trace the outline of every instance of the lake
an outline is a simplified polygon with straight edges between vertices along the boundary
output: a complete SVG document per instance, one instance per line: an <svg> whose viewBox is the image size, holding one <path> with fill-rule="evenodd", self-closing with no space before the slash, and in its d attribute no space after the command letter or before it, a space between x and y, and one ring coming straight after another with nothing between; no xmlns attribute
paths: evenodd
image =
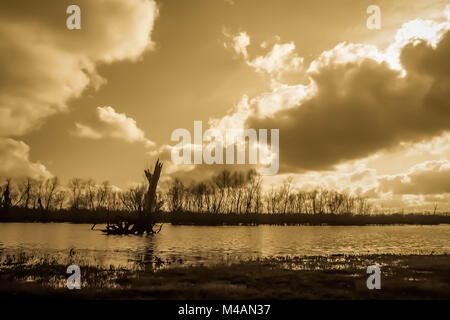
<svg viewBox="0 0 450 320"><path fill-rule="evenodd" d="M129 267L141 263L145 263L157 257L165 261L190 265L207 264L259 257L346 254L380 254L384 253L403 254L450 254L450 225L426 226L397 225L393 226L273 226L269 225L251 226L175 226L168 224L164 225L160 233L152 236L128 236L106 235L99 231L104 226L98 225L94 230L87 224L51 223L0 223L0 258L4 260L7 255L27 254L36 257L52 257L63 260L68 258L71 250L71 257L75 257L87 264L97 264Z"/></svg>

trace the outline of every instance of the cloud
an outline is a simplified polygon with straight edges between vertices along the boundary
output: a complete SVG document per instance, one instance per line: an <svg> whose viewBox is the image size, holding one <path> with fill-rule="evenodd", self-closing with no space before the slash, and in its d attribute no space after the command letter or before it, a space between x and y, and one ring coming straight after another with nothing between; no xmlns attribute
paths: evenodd
<svg viewBox="0 0 450 320"><path fill-rule="evenodd" d="M450 24L442 23L434 31L427 34L427 41L414 36L417 24L404 24L400 32L403 46L393 45L386 51L380 51L374 46L342 43L331 50L323 53L311 63L307 73L311 83L304 85L277 87L272 92L250 99L247 114L240 114L239 118L249 128L278 128L280 132L281 172L299 172L311 170L329 170L338 164L367 157L381 151L396 147L402 144L429 140L442 134L450 129L450 110L447 105L450 98L450 64L447 59L450 54ZM398 48L398 54L393 53L394 46ZM409 36L409 41L405 41L405 34ZM266 101L270 101L269 105L263 106ZM406 33L411 26L415 26ZM226 117L233 118L233 114Z"/></svg>
<svg viewBox="0 0 450 320"><path fill-rule="evenodd" d="M380 152L401 146L427 141L440 136L450 128L450 110L446 107L450 90L450 66L446 58L450 53L450 25L446 23L437 23L426 21L415 21L406 24L399 30L395 42L384 51L370 45L342 43L323 53L311 63L305 75L310 79L309 84L286 85L279 83L268 92L252 98L245 95L230 113L221 118L209 120L210 127L224 132L229 128L280 129L281 173L296 173L333 170L340 164L369 157ZM299 69L303 61L295 54L294 44L275 44L267 55L245 60L259 72L265 72L272 76L291 69L287 65ZM424 33L418 26L422 23L430 30Z"/></svg>
<svg viewBox="0 0 450 320"><path fill-rule="evenodd" d="M140 142L144 143L146 147L151 147L155 145L155 143L147 138L142 130L138 128L134 119L127 116L125 114L116 112L113 107L107 106L105 107L97 107L97 112L95 122L94 124L95 128L91 126L78 123L76 123L76 130L72 133L75 135L84 138L94 139L111 138L120 139L130 143Z"/></svg>
<svg viewBox="0 0 450 320"><path fill-rule="evenodd" d="M450 162L447 160L432 160L413 166L407 173L403 174L380 177L379 180L379 191L384 192L391 192L395 194L436 195L450 193Z"/></svg>
<svg viewBox="0 0 450 320"><path fill-rule="evenodd" d="M235 36L231 36L224 28L223 33L227 38L228 38L226 42L224 42L224 47L227 48L231 48L237 56L238 56L242 55L244 59L247 59L248 57L247 47L250 45L250 39L246 32L241 32Z"/></svg>
<svg viewBox="0 0 450 320"><path fill-rule="evenodd" d="M45 166L37 162L31 162L29 158L29 147L26 143L12 139L0 137L0 178L20 178L24 177L39 178L49 178L53 175L47 170Z"/></svg>
<svg viewBox="0 0 450 320"><path fill-rule="evenodd" d="M95 130L88 126L80 123L75 123L76 129L73 133L75 135L83 138L96 139L100 139L104 136L100 133L95 131Z"/></svg>
<svg viewBox="0 0 450 320"><path fill-rule="evenodd" d="M104 81L96 71L97 65L127 59L136 60L147 50L152 48L151 34L157 13L157 7L154 1L128 0L101 0L93 1L83 0L77 2L81 9L82 29L70 31L65 27L66 9L63 3L46 0L37 3L31 1L0 3L0 67L2 71L0 75L0 136L22 135L38 127L44 119L56 113L67 110L67 104L70 99L79 97L88 86L99 87Z"/></svg>
<svg viewBox="0 0 450 320"><path fill-rule="evenodd" d="M325 190L333 190L353 195L359 195L368 196L368 192L374 189L378 186L377 173L375 169L367 168L364 163L358 161L353 163L340 165L333 171L312 171L299 174L283 174L276 176L267 177L269 184L279 185L286 177L291 177L296 188L302 191L311 191L320 189Z"/></svg>
<svg viewBox="0 0 450 320"><path fill-rule="evenodd" d="M267 74L273 79L278 80L283 74L299 72L303 69L303 58L298 56L296 52L295 53L296 48L293 42L288 43L275 43L265 56L257 56L252 59L249 56L247 48L250 44L250 38L246 32L241 32L233 36L224 28L223 33L227 39L224 43L224 48L231 48L238 57L242 56L248 66L254 68L256 72ZM264 49L268 47L268 43L265 41L261 43L260 47ZM279 42L280 38L278 36L274 39Z"/></svg>
<svg viewBox="0 0 450 320"><path fill-rule="evenodd" d="M307 69L302 67L303 61L291 64L292 58L300 58L295 54L294 45L285 44L284 51L275 45L269 46L266 42L262 49L268 49L268 54L253 58L246 48L246 54L234 51L245 59L246 63L261 61L252 65L256 71L268 74L271 78L288 71L290 65L292 70L305 71L305 77L311 81L306 84L283 84L279 82L269 91L254 97L244 95L231 112L220 118L210 119L210 128L216 128L223 132L229 129L245 128L280 129L280 158L282 175L267 178L273 180L291 173L301 181L298 185L305 189L321 187L342 190L374 198L385 199L382 191L376 188L385 176L378 176L375 169L362 167L346 171L341 168L361 159L370 159L387 151L414 145L418 153L423 150L433 154L445 152L447 136L450 131L450 110L448 106L450 87L450 66L448 62L450 39L450 23L416 20L403 25L393 43L384 50L370 45L342 43L318 56ZM188 175L215 170L213 166L206 168L197 166L188 170ZM411 197L399 200L412 204L419 200Z"/></svg>
<svg viewBox="0 0 450 320"><path fill-rule="evenodd" d="M250 61L247 61L247 64L255 69L257 72L266 73L275 78L279 79L282 74L286 73L295 72L299 72L302 70L304 58L299 57L295 51L295 44L292 42L289 43L281 44L276 44L272 47L271 51L264 56L259 56Z"/></svg>
<svg viewBox="0 0 450 320"><path fill-rule="evenodd" d="M153 45L150 37L158 11L155 1L129 0L115 0L77 1L77 5L81 8L81 30L68 31L65 24L67 3L48 0L36 1L29 0L18 2L0 2L0 89L0 176L11 177L27 176L36 177L51 177L44 165L29 161L29 146L22 142L7 137L13 136L18 137L38 128L50 116L56 113L67 111L68 100L79 97L88 86L97 88L106 81L96 71L98 65L127 59L136 60L147 50L151 49ZM94 136L94 131L87 127L79 124L78 130L81 134ZM126 132L135 139L139 139L139 132Z"/></svg>
<svg viewBox="0 0 450 320"><path fill-rule="evenodd" d="M402 154L409 156L419 155L423 155L440 156L446 154L450 149L450 132L440 135L430 140L425 140L420 142L414 143L401 143L401 148Z"/></svg>

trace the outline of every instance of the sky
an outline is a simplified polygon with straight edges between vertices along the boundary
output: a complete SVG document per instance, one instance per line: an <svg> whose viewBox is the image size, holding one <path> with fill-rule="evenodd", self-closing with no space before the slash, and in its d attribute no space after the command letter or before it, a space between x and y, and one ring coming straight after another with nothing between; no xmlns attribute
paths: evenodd
<svg viewBox="0 0 450 320"><path fill-rule="evenodd" d="M158 1L130 0L60 1L4 0L0 5L0 179L29 177L40 178L59 177L64 184L73 177L92 178L99 182L106 180L121 188L142 180L144 167L152 166L159 156L164 162L165 178L179 176L185 179L203 179L220 170L248 169L250 165L174 165L169 154L176 143L170 140L175 129L184 128L193 133L194 121L202 121L204 129L211 128L224 132L233 128L279 129L279 169L278 174L264 177L264 186L278 185L290 176L298 189L330 188L362 195L376 200L387 208L432 209L437 202L444 209L450 202L450 62L450 7L448 2L433 0L338 0L222 0ZM68 30L66 8L73 3L80 7L81 30ZM380 29L369 29L366 22L372 15L366 11L371 4L380 8Z"/></svg>

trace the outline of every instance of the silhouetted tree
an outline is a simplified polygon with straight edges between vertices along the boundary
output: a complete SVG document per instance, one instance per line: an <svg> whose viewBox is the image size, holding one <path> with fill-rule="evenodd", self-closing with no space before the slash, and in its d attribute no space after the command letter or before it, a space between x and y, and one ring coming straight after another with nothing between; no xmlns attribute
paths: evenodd
<svg viewBox="0 0 450 320"><path fill-rule="evenodd" d="M11 206L11 194L10 190L11 180L9 179L7 179L6 184L3 188L2 197L2 202L1 202L3 210L7 212Z"/></svg>

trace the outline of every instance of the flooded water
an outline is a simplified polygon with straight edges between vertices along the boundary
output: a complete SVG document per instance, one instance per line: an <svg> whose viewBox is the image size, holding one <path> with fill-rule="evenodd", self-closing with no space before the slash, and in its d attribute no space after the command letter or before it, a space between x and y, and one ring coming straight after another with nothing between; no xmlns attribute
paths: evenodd
<svg viewBox="0 0 450 320"><path fill-rule="evenodd" d="M258 226L179 226L165 225L159 234L152 236L126 236L106 235L99 231L104 226L97 226L93 232L90 225L59 223L0 223L0 257L24 253L38 257L46 256L62 259L75 255L84 262L103 265L126 266L151 260L157 257L165 261L181 262L185 264L206 264L259 257L346 254L374 254L386 253L409 254L431 254L450 253L450 225L430 226Z"/></svg>

